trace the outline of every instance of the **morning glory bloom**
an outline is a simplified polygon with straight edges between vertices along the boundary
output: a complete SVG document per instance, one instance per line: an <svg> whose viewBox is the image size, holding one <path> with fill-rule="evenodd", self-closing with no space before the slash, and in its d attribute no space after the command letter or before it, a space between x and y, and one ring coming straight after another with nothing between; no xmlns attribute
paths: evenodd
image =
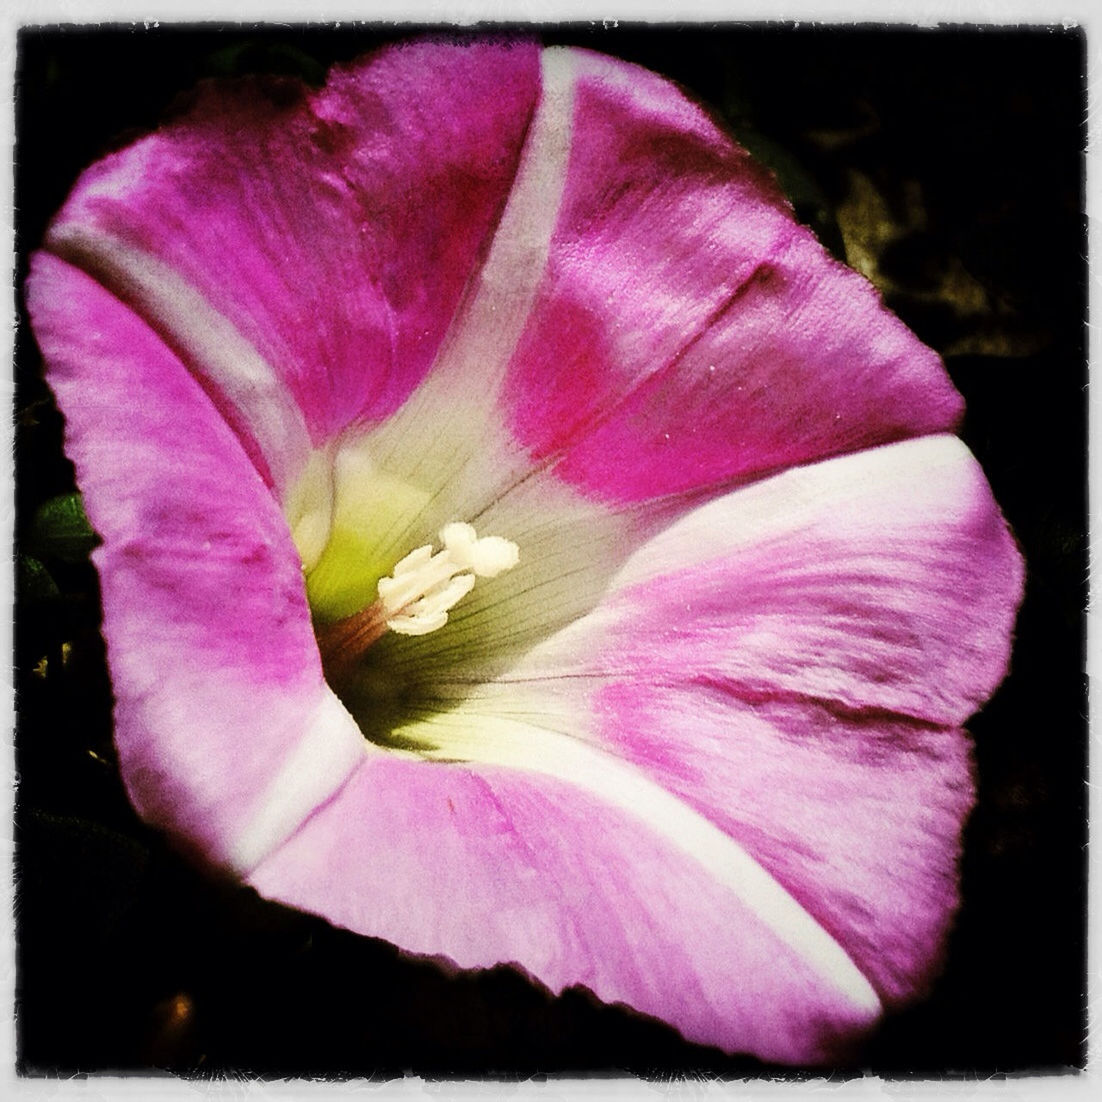
<svg viewBox="0 0 1102 1102"><path fill-rule="evenodd" d="M650 72L588 52L486 40L403 44L334 71L320 90L275 77L205 84L177 117L84 173L33 261L27 296L98 547L120 769L137 812L203 863L340 926L467 969L510 963L556 992L574 984L672 1024L688 1039L791 1064L830 1061L931 982L954 914L960 830L973 800L966 722L1004 677L1022 573L1020 558L979 466L953 434L963 407L938 358L883 308L874 290L797 225L771 177L678 90Z"/></svg>

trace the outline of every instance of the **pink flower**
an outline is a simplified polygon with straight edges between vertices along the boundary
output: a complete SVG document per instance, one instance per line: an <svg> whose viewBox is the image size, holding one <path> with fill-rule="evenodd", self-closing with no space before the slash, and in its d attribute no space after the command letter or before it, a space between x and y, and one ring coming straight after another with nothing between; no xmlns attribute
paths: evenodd
<svg viewBox="0 0 1102 1102"><path fill-rule="evenodd" d="M770 179L678 91L650 73L594 55L513 43L401 46L335 72L320 92L275 80L206 85L184 117L87 170L49 231L27 287L33 323L67 419L67 444L96 530L121 770L138 813L210 865L231 870L266 896L467 969L511 962L556 992L573 983L671 1023L688 1038L782 1062L826 1061L930 981L955 907L958 836L972 799L966 721L1003 678L1021 582L1021 561L980 469L952 433L962 406L940 363L794 220Z"/></svg>

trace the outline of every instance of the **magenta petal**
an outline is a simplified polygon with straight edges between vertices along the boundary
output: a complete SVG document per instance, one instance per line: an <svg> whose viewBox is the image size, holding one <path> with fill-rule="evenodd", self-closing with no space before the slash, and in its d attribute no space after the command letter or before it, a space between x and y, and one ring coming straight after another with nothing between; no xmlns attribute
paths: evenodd
<svg viewBox="0 0 1102 1102"><path fill-rule="evenodd" d="M860 982L852 992L815 969L802 944L788 942L754 910L753 900L741 899L639 817L556 780L512 770L431 764L381 758L366 763L341 793L249 877L262 894L324 915L338 924L471 969L511 961L555 991L580 983L608 1002L621 1002L671 1023L690 1039L785 1062L821 1062L877 1020L880 1004Z"/></svg>
<svg viewBox="0 0 1102 1102"><path fill-rule="evenodd" d="M556 471L562 479L611 500L630 501L755 475L808 460L954 427L962 406L937 357L885 310L870 285L828 256L808 231L796 225L770 179L672 86L639 69L579 53L567 178L543 282L505 384L513 430L536 459L567 455Z"/></svg>
<svg viewBox="0 0 1102 1102"><path fill-rule="evenodd" d="M104 624L116 703L116 744L130 796L141 815L214 862L246 870L346 778L364 752L360 732L325 686L303 591L301 567L280 510L236 438L192 377L152 330L90 278L52 256L37 255L28 285L28 302L38 341L51 367L51 382L66 413L66 445L78 473L89 518L104 542L95 554L103 594Z"/></svg>
<svg viewBox="0 0 1102 1102"><path fill-rule="evenodd" d="M425 374L505 201L538 89L538 55L534 45L482 42L461 45L428 42L396 47L333 74L327 86L315 94L294 81L253 80L205 85L183 117L87 171L52 228L46 244L119 291L164 332L215 392L227 386L204 354L195 351L190 326L173 312L182 285L225 319L290 390L316 442L358 418L382 418L399 405Z"/></svg>

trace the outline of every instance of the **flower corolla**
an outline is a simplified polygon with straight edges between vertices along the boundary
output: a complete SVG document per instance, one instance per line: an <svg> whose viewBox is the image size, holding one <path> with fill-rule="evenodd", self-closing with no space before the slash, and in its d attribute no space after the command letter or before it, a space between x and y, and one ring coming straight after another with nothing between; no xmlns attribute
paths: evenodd
<svg viewBox="0 0 1102 1102"><path fill-rule="evenodd" d="M938 358L887 312L868 283L826 255L758 165L677 89L648 71L584 51L481 40L403 44L333 71L321 90L278 78L209 83L174 121L88 169L50 227L27 284L31 318L67 423L67 446L95 529L121 770L136 811L206 863L233 872L265 896L466 969L512 963L555 992L574 984L672 1024L688 1039L783 1062L824 1062L929 983L954 912L960 828L973 800L965 722L1003 678L1021 583L1021 560L977 463L953 434L962 405Z"/></svg>

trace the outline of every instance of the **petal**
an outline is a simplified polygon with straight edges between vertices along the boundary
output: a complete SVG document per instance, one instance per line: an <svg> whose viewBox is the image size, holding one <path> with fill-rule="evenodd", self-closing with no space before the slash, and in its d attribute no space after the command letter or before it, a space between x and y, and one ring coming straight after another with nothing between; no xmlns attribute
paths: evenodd
<svg viewBox="0 0 1102 1102"><path fill-rule="evenodd" d="M757 475L795 463L953 427L962 405L937 357L882 307L871 285L827 256L808 231L796 225L770 180L671 85L644 71L594 55L576 55L569 155L561 207L530 318L513 357L504 390L511 430L537 462L567 455L556 472L565 481L608 499L630 501Z"/></svg>
<svg viewBox="0 0 1102 1102"><path fill-rule="evenodd" d="M451 718L493 758L493 748L524 747L526 760L478 768L387 758L370 759L338 796L249 877L264 895L313 911L360 933L389 938L412 952L446 957L463 968L486 967L502 962L515 963L555 991L580 983L608 1002L621 1002L672 1023L689 1039L786 1062L826 1061L877 1019L881 1004L843 951L774 880L722 833L634 772L572 739L512 721L496 732L484 722Z"/></svg>
<svg viewBox="0 0 1102 1102"><path fill-rule="evenodd" d="M684 504L618 511L581 498L552 478L530 477L478 517L479 530L506 536L520 547L520 564L506 575L480 584L452 613L447 631L418 638L384 637L368 658L398 693L450 693L498 679L602 677L680 680L690 671L751 701L807 697L839 711L893 713L938 726L956 727L983 704L1005 673L1022 576L1021 560L978 465L957 439L939 436L909 441L796 469L724 496L676 518Z"/></svg>
<svg viewBox="0 0 1102 1102"><path fill-rule="evenodd" d="M345 434L333 463L337 483L335 513L342 511L341 498L347 498L346 511L362 518L354 527L365 529L364 519L377 512L382 521L372 520L369 526L384 533L386 544L363 552L393 563L453 520L472 520L532 471L532 461L509 434L499 394L506 369L527 319L543 268L562 190L572 110L573 53L546 49L540 56L540 96L523 149L513 187L484 264L478 270L431 372L406 403L388 420L363 432ZM373 481L386 483L385 500L362 500L365 471L370 471Z"/></svg>
<svg viewBox="0 0 1102 1102"><path fill-rule="evenodd" d="M270 409L256 409L256 378L300 412L314 442L329 438L355 419L384 417L401 403L428 369L507 195L537 90L537 55L533 45L485 41L463 45L429 41L390 49L333 74L327 86L315 94L293 81L254 80L206 85L183 117L88 171L49 233L46 246L88 270L135 305L222 400L221 408L259 438L266 455L278 457L283 443Z"/></svg>
<svg viewBox="0 0 1102 1102"><path fill-rule="evenodd" d="M973 804L969 742L964 732L892 718L845 715L808 701L747 703L723 688L687 675L679 684L616 680L599 689L592 703L602 742L716 825L762 864L840 943L885 1001L898 1002L918 995L940 968L942 947L957 907L957 866L962 825Z"/></svg>
<svg viewBox="0 0 1102 1102"><path fill-rule="evenodd" d="M849 712L893 713L931 724L956 727L984 703L1005 674L1014 619L1022 588L1022 561L978 464L957 438L938 436L903 442L793 470L719 498L686 514L630 557L593 613L540 645L513 671L637 678L682 678L687 670L728 689L747 701L806 698Z"/></svg>
<svg viewBox="0 0 1102 1102"><path fill-rule="evenodd" d="M1013 616L1021 594L1022 562L975 460L953 437L930 437L823 462L746 487L684 516L631 555L591 613L544 641L480 687L477 664L437 674L438 710L456 708L483 717L510 716L587 741L638 769L668 794L706 819L768 871L845 950L885 1001L913 998L937 968L945 934L956 907L956 871L961 825L972 803L968 742L956 726L985 701L1005 672ZM486 760L483 743L436 736L439 720L411 733L446 755Z"/></svg>
<svg viewBox="0 0 1102 1102"><path fill-rule="evenodd" d="M187 370L147 325L87 276L47 253L36 255L27 288L28 308L66 420L66 447L76 466L87 512L103 543L95 553L103 595L104 625L116 704L116 741L124 778L138 813L213 862L247 870L347 778L365 752L358 728L324 684L303 590L301 567L278 506L230 429Z"/></svg>

